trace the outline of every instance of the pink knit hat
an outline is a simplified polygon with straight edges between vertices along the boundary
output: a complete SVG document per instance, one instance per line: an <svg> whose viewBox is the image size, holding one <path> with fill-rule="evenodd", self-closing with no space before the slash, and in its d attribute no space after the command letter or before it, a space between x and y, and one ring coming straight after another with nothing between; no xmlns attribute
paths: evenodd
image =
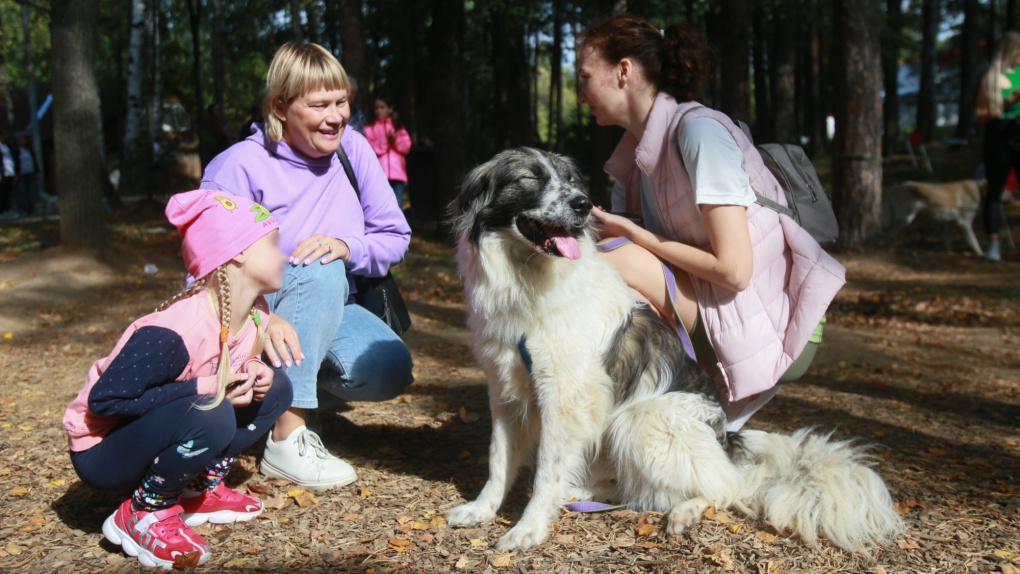
<svg viewBox="0 0 1020 574"><path fill-rule="evenodd" d="M265 208L249 199L225 192L201 189L173 195L169 201L165 210L168 220L177 227L182 238L183 258L189 273L197 279L203 278L215 269L241 253L262 237L280 227L277 219Z"/></svg>

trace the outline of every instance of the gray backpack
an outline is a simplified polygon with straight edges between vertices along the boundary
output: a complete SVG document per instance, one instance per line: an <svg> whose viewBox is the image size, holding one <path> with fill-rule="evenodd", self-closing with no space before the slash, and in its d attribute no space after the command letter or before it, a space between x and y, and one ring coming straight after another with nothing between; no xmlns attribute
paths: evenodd
<svg viewBox="0 0 1020 574"><path fill-rule="evenodd" d="M815 239L822 247L831 247L838 237L838 224L830 200L821 183L816 171L802 148L793 144L767 143L756 146L766 166L778 181L785 193L788 206L784 206L755 192L756 203L791 217ZM752 143L753 139L749 128L745 122L733 119ZM685 111L685 114L704 106L698 106Z"/></svg>

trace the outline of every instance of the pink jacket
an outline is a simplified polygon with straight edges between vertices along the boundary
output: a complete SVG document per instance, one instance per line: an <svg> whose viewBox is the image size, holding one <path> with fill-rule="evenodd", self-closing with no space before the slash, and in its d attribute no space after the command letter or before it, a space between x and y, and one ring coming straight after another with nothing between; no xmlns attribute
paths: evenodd
<svg viewBox="0 0 1020 574"><path fill-rule="evenodd" d="M791 218L754 203L746 209L755 264L749 286L739 293L692 276L701 314L731 402L770 389L804 349L811 334L845 280L845 269ZM662 91L657 96L640 142L627 133L604 167L625 189L630 212L641 212L640 205L663 206L662 229L649 229L674 240L707 250L711 248L689 176L680 155L677 141L683 112L700 104L693 102L679 103ZM703 107L683 116L683 125L697 117L711 117L724 125L734 138L744 155L743 167L753 190L786 206L785 194L751 142L725 114ZM651 186L641 186L642 172Z"/></svg>
<svg viewBox="0 0 1020 574"><path fill-rule="evenodd" d="M179 398L215 394L218 386L217 372L220 354L220 324L208 294L203 291L175 303L168 308L142 317L128 327L109 356L95 362L90 369L85 386L66 410L63 419L63 425L68 434L70 450L76 452L84 451L101 442L104 436L122 420L141 416L150 409ZM227 343L231 360L231 373L243 372L249 362L261 360L250 356L258 336L257 326L250 316L237 336L229 337ZM263 298L257 304L264 325L271 319Z"/></svg>
<svg viewBox="0 0 1020 574"><path fill-rule="evenodd" d="M387 118L365 126L365 136L376 153L388 180L395 181L407 182L406 161L405 156L410 152L412 141L406 129L402 128L395 130L391 119ZM395 142L391 145L387 137L388 132L396 132Z"/></svg>

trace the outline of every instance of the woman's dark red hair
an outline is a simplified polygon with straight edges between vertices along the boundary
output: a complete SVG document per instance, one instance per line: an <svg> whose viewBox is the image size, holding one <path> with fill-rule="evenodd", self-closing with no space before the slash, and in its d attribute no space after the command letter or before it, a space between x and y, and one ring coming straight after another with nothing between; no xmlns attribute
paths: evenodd
<svg viewBox="0 0 1020 574"><path fill-rule="evenodd" d="M615 15L599 19L582 34L582 49L592 48L609 63L614 65L627 58L637 63L645 77L660 90L668 92L678 101L699 100L710 76L715 54L697 29L685 24L675 24L666 28L664 34L644 18L628 15Z"/></svg>

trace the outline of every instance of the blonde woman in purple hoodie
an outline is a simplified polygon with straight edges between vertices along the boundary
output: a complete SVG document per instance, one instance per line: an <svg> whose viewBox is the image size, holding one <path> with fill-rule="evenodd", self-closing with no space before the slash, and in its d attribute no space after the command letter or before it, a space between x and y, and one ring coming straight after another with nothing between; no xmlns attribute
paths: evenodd
<svg viewBox="0 0 1020 574"><path fill-rule="evenodd" d="M261 470L268 476L286 479L311 489L349 484L357 478L352 466L327 451L319 437L305 426L306 410L343 401L381 401L393 398L412 382L412 359L406 346L378 317L353 302L355 276L381 277L405 257L411 232L373 150L362 134L346 127L350 114L350 83L346 72L329 52L317 44L286 43L278 50L269 68L263 110L264 124L253 124L250 136L214 158L206 169L201 186L248 197L269 209L280 221L280 247L290 256L281 291L266 297L272 312L281 319L267 330L266 353L276 368L285 371L294 385L293 407L278 420L268 439ZM349 159L360 189L360 199L336 154L341 145Z"/></svg>

